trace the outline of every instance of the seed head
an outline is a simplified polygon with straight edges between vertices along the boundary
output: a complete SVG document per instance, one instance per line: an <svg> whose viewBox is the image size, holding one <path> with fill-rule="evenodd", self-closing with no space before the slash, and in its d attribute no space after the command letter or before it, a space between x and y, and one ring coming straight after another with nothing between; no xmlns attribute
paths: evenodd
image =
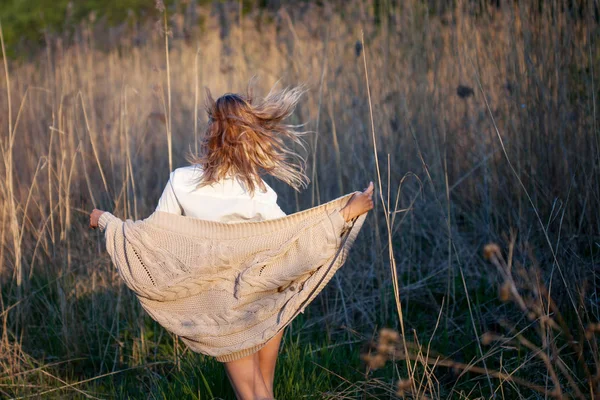
<svg viewBox="0 0 600 400"><path fill-rule="evenodd" d="M386 355L390 353L390 352L394 350L394 347L387 343L382 341L382 342L379 343L377 347L377 351L379 354Z"/></svg>
<svg viewBox="0 0 600 400"><path fill-rule="evenodd" d="M497 244L493 243L488 243L490 244L485 245L483 251L484 258L489 261L493 258L491 257L496 257L500 254L500 248Z"/></svg>
<svg viewBox="0 0 600 400"><path fill-rule="evenodd" d="M593 323L588 325L585 332L585 336L587 340L591 340L595 333L600 333L600 323Z"/></svg>
<svg viewBox="0 0 600 400"><path fill-rule="evenodd" d="M385 365L386 361L386 357L380 354L378 354L371 358L369 365L371 369L376 370L381 368Z"/></svg>
<svg viewBox="0 0 600 400"><path fill-rule="evenodd" d="M511 299L510 298L510 283L508 282L504 282L500 289L499 293L499 297L502 302L506 302Z"/></svg>
<svg viewBox="0 0 600 400"><path fill-rule="evenodd" d="M400 336L398 332L392 329L386 328L382 328L380 331L380 340L383 341L388 341L386 342L392 341L396 342L400 340Z"/></svg>
<svg viewBox="0 0 600 400"><path fill-rule="evenodd" d="M397 382L397 395L402 397L403 395L404 397L405 392L410 392L412 389L412 379L402 379Z"/></svg>
<svg viewBox="0 0 600 400"><path fill-rule="evenodd" d="M156 0L155 2L155 6L158 11L162 13L163 11L164 13L165 9L164 2L161 0Z"/></svg>
<svg viewBox="0 0 600 400"><path fill-rule="evenodd" d="M494 338L493 334L489 333L491 332L486 332L482 335L481 339L481 343L485 346L486 346L490 345L493 342Z"/></svg>

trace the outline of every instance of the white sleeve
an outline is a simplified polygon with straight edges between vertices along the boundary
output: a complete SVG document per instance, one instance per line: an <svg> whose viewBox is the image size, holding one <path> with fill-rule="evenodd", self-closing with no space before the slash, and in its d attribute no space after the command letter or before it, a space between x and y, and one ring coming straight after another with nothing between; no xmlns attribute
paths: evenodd
<svg viewBox="0 0 600 400"><path fill-rule="evenodd" d="M264 207L262 213L265 219L274 219L284 217L287 215L278 205L277 203L272 203L274 204L269 204Z"/></svg>
<svg viewBox="0 0 600 400"><path fill-rule="evenodd" d="M284 217L287 215L279 206L277 203L278 196L276 192L263 180L263 182L267 188L267 191L265 195L266 200L267 204L265 204L262 210L262 213L265 219L274 219Z"/></svg>
<svg viewBox="0 0 600 400"><path fill-rule="evenodd" d="M170 174L170 178L165 187L156 207L156 211L161 211L179 215L183 215L183 211L179 202L176 196L173 186L175 170Z"/></svg>

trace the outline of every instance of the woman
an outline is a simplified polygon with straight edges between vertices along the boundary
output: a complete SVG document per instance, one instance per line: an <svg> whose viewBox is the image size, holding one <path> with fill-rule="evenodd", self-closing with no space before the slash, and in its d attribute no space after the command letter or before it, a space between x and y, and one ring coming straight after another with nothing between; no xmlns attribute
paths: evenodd
<svg viewBox="0 0 600 400"><path fill-rule="evenodd" d="M304 160L284 143L285 139L302 146L300 138L302 134L283 121L292 114L302 93L301 89L296 88L271 93L260 101L255 101L250 95L226 94L214 101L208 92L207 110L209 121L199 157L192 157L190 166L173 171L155 210L199 219L229 223L243 221L260 221L280 218L286 215L277 204L277 194L261 179L261 174L268 174L288 184L298 191L307 185L308 179L304 172ZM283 328L259 350L242 358L224 363L226 371L237 397L241 399L272 399L275 367L280 344L283 333ZM372 181L364 192L357 192L339 212L346 221L351 221L373 208L372 194L373 186ZM95 229L104 211L94 210L90 217L90 226Z"/></svg>

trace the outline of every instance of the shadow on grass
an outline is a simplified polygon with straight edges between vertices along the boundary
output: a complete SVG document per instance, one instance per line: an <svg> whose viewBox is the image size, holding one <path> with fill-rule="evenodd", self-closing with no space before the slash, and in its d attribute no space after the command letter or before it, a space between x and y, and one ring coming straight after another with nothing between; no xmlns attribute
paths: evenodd
<svg viewBox="0 0 600 400"><path fill-rule="evenodd" d="M166 399L176 398L197 399L236 399L222 365L211 357L191 352L182 343L152 320L142 309L134 295L124 286L117 284L112 286L98 277L77 277L67 274L61 278L47 279L37 274L29 283L28 294L19 303L12 283L2 286L3 304L18 304L7 313L7 342L3 344L2 367L0 371L0 398L71 398ZM350 340L346 337L340 340L312 328L302 329L311 317L308 308L306 314L300 315L286 328L277 364L274 390L276 399L335 397L340 391L359 397L365 390L360 383L371 378L365 375L365 367L360 358L362 337ZM375 372L390 383L393 379L394 369L391 365L386 369ZM94 290L84 286L88 280L93 281ZM367 391L372 399L378 393L376 389Z"/></svg>

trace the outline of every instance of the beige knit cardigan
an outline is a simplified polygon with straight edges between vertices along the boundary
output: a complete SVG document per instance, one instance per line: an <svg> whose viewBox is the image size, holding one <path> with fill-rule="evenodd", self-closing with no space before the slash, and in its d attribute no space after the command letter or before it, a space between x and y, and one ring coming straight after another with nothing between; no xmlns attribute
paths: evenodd
<svg viewBox="0 0 600 400"><path fill-rule="evenodd" d="M349 251L364 222L366 213L347 223L339 212L355 193L351 193L319 206L280 218L257 222L223 223L203 220L157 211L142 221L122 221L107 211L100 216L99 226L105 233L107 250L125 283L134 292L149 315L167 330L179 336L193 351L212 356L222 362L232 361L256 352L289 323L315 298L346 260Z"/></svg>

